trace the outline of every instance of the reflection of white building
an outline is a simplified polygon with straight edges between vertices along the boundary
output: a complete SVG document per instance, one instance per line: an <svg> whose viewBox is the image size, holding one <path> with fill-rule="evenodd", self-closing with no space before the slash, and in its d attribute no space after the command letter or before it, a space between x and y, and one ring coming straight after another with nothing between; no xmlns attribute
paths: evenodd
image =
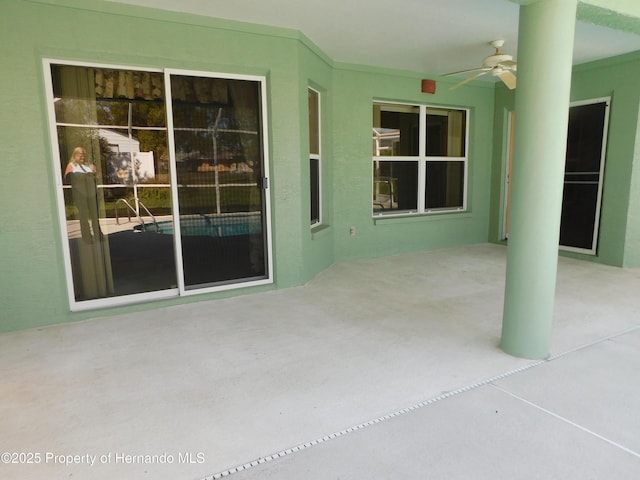
<svg viewBox="0 0 640 480"><path fill-rule="evenodd" d="M138 140L112 130L104 129L98 129L99 137L100 137L106 140L112 152L116 153L131 152L129 153L140 152L140 143Z"/></svg>
<svg viewBox="0 0 640 480"><path fill-rule="evenodd" d="M139 181L151 179L155 177L155 169L153 152L140 152L140 142L136 139L109 129L99 129L99 136L107 141L110 149L115 155L110 159L111 163L112 181L119 183L131 183L135 178L135 182Z"/></svg>

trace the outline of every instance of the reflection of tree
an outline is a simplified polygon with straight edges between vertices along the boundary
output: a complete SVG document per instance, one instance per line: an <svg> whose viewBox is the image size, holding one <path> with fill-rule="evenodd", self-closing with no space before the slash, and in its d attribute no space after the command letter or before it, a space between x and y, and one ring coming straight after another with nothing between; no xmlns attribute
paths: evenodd
<svg viewBox="0 0 640 480"><path fill-rule="evenodd" d="M174 106L174 125L177 131L176 136L176 148L180 158L214 162L214 139L216 147L215 163L229 165L244 162L253 170L260 166L260 133L256 119L257 108L240 110L231 106L222 108L214 105L198 105L178 103ZM217 114L220 118L215 129Z"/></svg>
<svg viewBox="0 0 640 480"><path fill-rule="evenodd" d="M165 107L162 101L152 101L136 99L100 99L97 103L97 117L99 125L119 127L131 132L131 137L140 142L140 151L153 152L157 172L168 172L168 154L166 133L164 129L166 122ZM159 130L141 130L140 127L157 127Z"/></svg>
<svg viewBox="0 0 640 480"><path fill-rule="evenodd" d="M137 139L140 143L140 151L152 151L154 154L154 158L156 161L156 165L157 171L166 172L169 168L162 168L157 162L162 161L167 162L169 157L168 154L166 132L142 130L137 132Z"/></svg>
<svg viewBox="0 0 640 480"><path fill-rule="evenodd" d="M97 102L97 119L100 124L105 125L129 126L129 112L131 109L131 126L136 127L166 127L165 107L163 101L150 101L134 99L99 99Z"/></svg>

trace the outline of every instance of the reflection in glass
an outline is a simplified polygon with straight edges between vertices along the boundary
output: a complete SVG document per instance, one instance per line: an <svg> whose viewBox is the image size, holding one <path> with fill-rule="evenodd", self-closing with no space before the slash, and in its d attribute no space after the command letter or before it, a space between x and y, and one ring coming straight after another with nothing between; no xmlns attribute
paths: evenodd
<svg viewBox="0 0 640 480"><path fill-rule="evenodd" d="M373 125L374 131L373 156L417 156L419 152L419 107L415 106L390 104L373 104Z"/></svg>
<svg viewBox="0 0 640 480"><path fill-rule="evenodd" d="M392 212L396 213L413 211L417 211L418 166L418 162L400 161L380 161L374 162L374 181L373 204L374 212L384 213L385 212Z"/></svg>
<svg viewBox="0 0 640 480"><path fill-rule="evenodd" d="M173 242L170 236L159 238L144 234L146 228L164 216L170 222L171 206L162 75L154 73L64 65L51 65L51 72L60 162L60 174L63 179L66 225L75 300L80 301L175 288L176 278ZM149 192L142 195L141 183L149 186ZM84 151L83 161L76 155ZM148 205L143 205L143 198L150 200Z"/></svg>
<svg viewBox="0 0 640 480"><path fill-rule="evenodd" d="M466 142L467 128L467 111L437 107L373 102L373 215L427 213L437 210L461 210L466 208L465 201L467 162Z"/></svg>
<svg viewBox="0 0 640 480"><path fill-rule="evenodd" d="M464 163L460 161L434 161L432 162L427 162L426 175L426 209L438 209L463 208L464 176Z"/></svg>
<svg viewBox="0 0 640 480"><path fill-rule="evenodd" d="M260 82L254 81L171 75L173 130L175 144L182 253L185 288L191 289L250 278L266 278L264 195L263 187Z"/></svg>
<svg viewBox="0 0 640 480"><path fill-rule="evenodd" d="M73 296L77 302L179 288L178 266L182 267L186 289L268 278L266 207L262 128L262 81L178 75L171 76L171 96L166 93L164 72L148 72L124 69L51 64L51 83L60 162L59 175L64 181L60 191L64 205ZM171 100L173 152L169 150L167 102ZM179 218L179 229L174 224L174 218Z"/></svg>
<svg viewBox="0 0 640 480"><path fill-rule="evenodd" d="M310 158L310 219L312 225L316 224L320 222L320 160L316 158Z"/></svg>
<svg viewBox="0 0 640 480"><path fill-rule="evenodd" d="M457 110L428 108L426 118L426 156L465 157L466 115L465 111Z"/></svg>
<svg viewBox="0 0 640 480"><path fill-rule="evenodd" d="M309 165L310 175L310 224L314 226L322 223L321 214L321 181L320 130L320 93L310 88L309 87L308 92L309 134L309 153L310 161Z"/></svg>
<svg viewBox="0 0 640 480"><path fill-rule="evenodd" d="M319 103L319 93L311 89L308 89L308 98L309 120L309 132L310 154L320 154L320 127L319 122L320 118Z"/></svg>
<svg viewBox="0 0 640 480"><path fill-rule="evenodd" d="M76 147L73 151L70 159L64 173L64 178L65 182L71 185L73 202L77 210L80 227L81 237L84 242L89 244L102 240L103 235L100 228L98 216L98 197L96 181L96 174L97 170L95 164L87 160L87 151L82 147Z"/></svg>

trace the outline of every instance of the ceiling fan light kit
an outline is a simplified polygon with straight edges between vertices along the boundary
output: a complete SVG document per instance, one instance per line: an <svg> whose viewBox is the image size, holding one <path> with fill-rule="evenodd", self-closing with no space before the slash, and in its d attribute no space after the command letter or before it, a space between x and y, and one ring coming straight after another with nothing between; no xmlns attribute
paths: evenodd
<svg viewBox="0 0 640 480"><path fill-rule="evenodd" d="M517 69L517 62L513 60L513 56L508 54L500 53L500 49L504 44L504 40L495 40L489 43L495 48L495 53L486 57L482 61L482 66L477 68L473 68L445 74L442 76L451 76L469 73L476 73L449 88L453 90L475 79L488 73L492 73L492 75L497 77L510 89L516 89L516 77L514 73Z"/></svg>

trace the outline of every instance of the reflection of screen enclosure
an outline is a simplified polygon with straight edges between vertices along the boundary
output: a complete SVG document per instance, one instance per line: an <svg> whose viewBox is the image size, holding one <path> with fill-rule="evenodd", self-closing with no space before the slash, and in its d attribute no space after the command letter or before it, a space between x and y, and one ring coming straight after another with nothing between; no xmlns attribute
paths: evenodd
<svg viewBox="0 0 640 480"><path fill-rule="evenodd" d="M51 64L51 85L60 164L61 189L68 242L66 253L75 302L151 292L194 289L267 278L266 232L262 126L262 81L179 75L165 76L164 72ZM98 217L99 225L88 229L86 216ZM73 155L82 150L86 155Z"/></svg>
<svg viewBox="0 0 640 480"><path fill-rule="evenodd" d="M266 276L263 205L263 187L260 83L253 81L171 75L173 134L175 141L178 202L180 206L180 225L185 287L190 289L200 285L251 277ZM195 235L191 226L200 221L205 227L214 225L222 227L236 223L243 217L247 225L246 233L241 235L218 235L218 228L202 229Z"/></svg>

